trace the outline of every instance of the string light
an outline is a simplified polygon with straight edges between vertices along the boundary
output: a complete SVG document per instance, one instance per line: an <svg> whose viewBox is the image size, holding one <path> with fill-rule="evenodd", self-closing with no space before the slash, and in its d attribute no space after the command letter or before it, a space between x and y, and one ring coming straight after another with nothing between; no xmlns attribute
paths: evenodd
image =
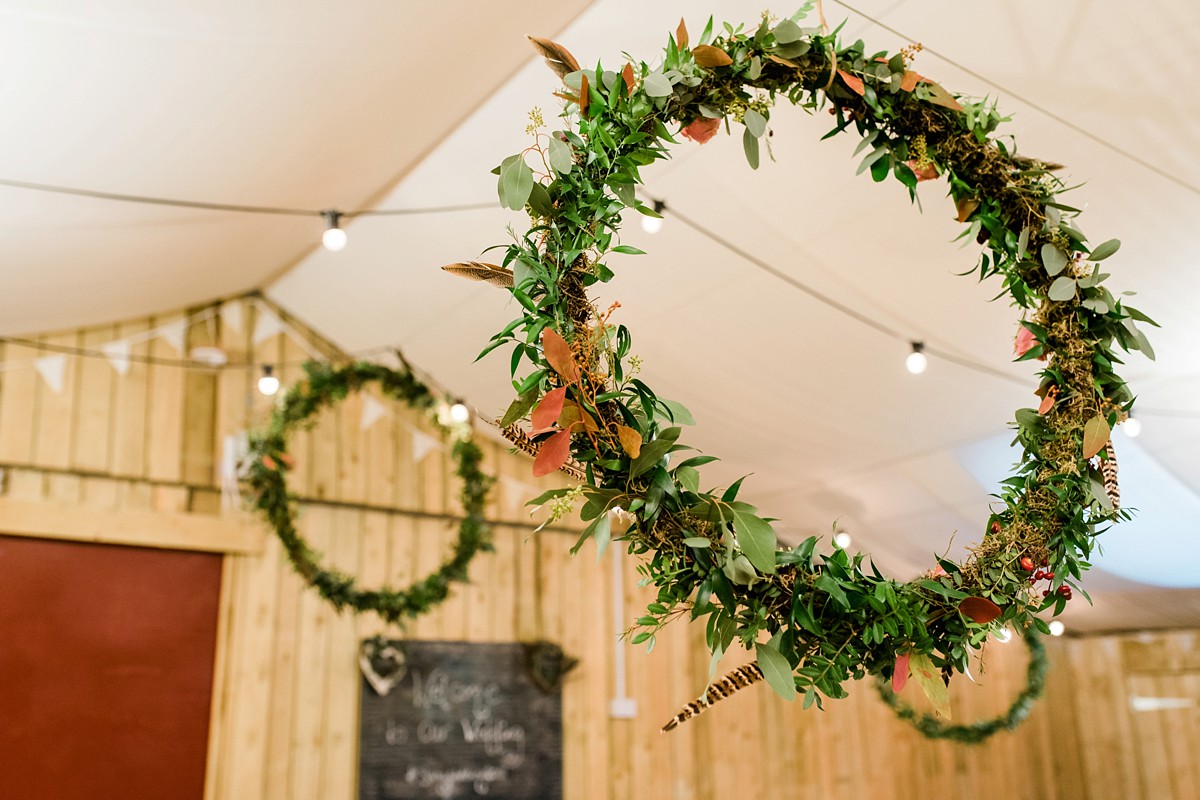
<svg viewBox="0 0 1200 800"><path fill-rule="evenodd" d="M1130 415L1122 424L1122 429L1127 437L1134 438L1139 436L1142 430L1142 425L1141 420Z"/></svg>
<svg viewBox="0 0 1200 800"><path fill-rule="evenodd" d="M261 394L268 396L273 396L279 391L281 383L278 377L274 375L273 365L267 364L262 366L262 375L258 381L258 388Z"/></svg>
<svg viewBox="0 0 1200 800"><path fill-rule="evenodd" d="M912 351L907 357L905 362L906 368L911 374L922 374L926 369L928 364L928 360L924 353L924 343L915 341L911 343Z"/></svg>
<svg viewBox="0 0 1200 800"><path fill-rule="evenodd" d="M453 404L449 411L451 419L457 423L466 423L470 418L470 412L467 406L460 401Z"/></svg>
<svg viewBox="0 0 1200 800"><path fill-rule="evenodd" d="M1049 624L1049 628L1051 636L1062 636L1065 630L1065 626L1063 622L1059 620L1052 620Z"/></svg>
<svg viewBox="0 0 1200 800"><path fill-rule="evenodd" d="M845 550L849 547L852 541L852 537L845 531L841 531L836 534L833 539L834 544L841 549Z"/></svg>
<svg viewBox="0 0 1200 800"><path fill-rule="evenodd" d="M649 234L656 234L662 230L664 223L662 215L666 207L664 201L660 200L653 201L653 211L661 216L656 217L643 215L641 222L644 231Z"/></svg>
<svg viewBox="0 0 1200 800"><path fill-rule="evenodd" d="M325 249L334 252L340 251L346 246L348 237L345 230L340 227L341 213L335 210L328 210L321 212L327 226L321 238Z"/></svg>

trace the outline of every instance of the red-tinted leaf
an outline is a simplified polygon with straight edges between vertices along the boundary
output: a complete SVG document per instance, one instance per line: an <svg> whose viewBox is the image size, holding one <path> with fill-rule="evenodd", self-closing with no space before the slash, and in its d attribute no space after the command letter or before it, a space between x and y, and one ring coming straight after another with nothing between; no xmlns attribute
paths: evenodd
<svg viewBox="0 0 1200 800"><path fill-rule="evenodd" d="M570 442L570 431L561 431L543 442L534 462L532 473L534 477L542 477L556 471L565 464L569 456Z"/></svg>
<svg viewBox="0 0 1200 800"><path fill-rule="evenodd" d="M1042 400L1038 409L1038 413L1042 415L1048 413L1055 403L1056 395L1048 392Z"/></svg>
<svg viewBox="0 0 1200 800"><path fill-rule="evenodd" d="M967 597L960 602L959 609L965 616L978 624L987 624L998 618L1002 612L1001 608L988 599L980 597Z"/></svg>
<svg viewBox="0 0 1200 800"><path fill-rule="evenodd" d="M929 102L952 110L961 112L963 109L962 105L943 87L939 84L923 77L922 81L929 86L931 94Z"/></svg>
<svg viewBox="0 0 1200 800"><path fill-rule="evenodd" d="M892 680L893 691L897 693L901 692L906 684L909 676L909 663L910 657L908 652L897 656L895 663Z"/></svg>
<svg viewBox="0 0 1200 800"><path fill-rule="evenodd" d="M980 203L978 199L971 197L964 197L957 201L956 205L957 211L957 221L961 223L965 223L979 206Z"/></svg>
<svg viewBox="0 0 1200 800"><path fill-rule="evenodd" d="M686 49L689 41L688 33L684 19L682 17L676 32L676 39L679 50L683 50Z"/></svg>
<svg viewBox="0 0 1200 800"><path fill-rule="evenodd" d="M902 78L900 89L907 92L912 92L918 83L926 79L920 74L907 69Z"/></svg>
<svg viewBox="0 0 1200 800"><path fill-rule="evenodd" d="M545 328L542 333L542 344L545 357L550 366L568 383L572 383L578 380L578 373L570 347L558 332L550 328Z"/></svg>
<svg viewBox="0 0 1200 800"><path fill-rule="evenodd" d="M278 464L272 456L268 455L264 455L261 459L262 465L268 469L273 470L278 469Z"/></svg>
<svg viewBox="0 0 1200 800"><path fill-rule="evenodd" d="M635 77L633 68L631 63L627 63L621 73L623 79L627 88L627 94L632 94L635 84Z"/></svg>
<svg viewBox="0 0 1200 800"><path fill-rule="evenodd" d="M864 85L861 79L843 70L838 70L838 74L850 89L861 96L864 95Z"/></svg>
<svg viewBox="0 0 1200 800"><path fill-rule="evenodd" d="M581 82L579 104L580 113L582 117L587 118L587 111L590 100L589 83L586 73L581 76Z"/></svg>
<svg viewBox="0 0 1200 800"><path fill-rule="evenodd" d="M710 45L698 45L691 51L696 64L701 67L710 68L725 66L732 64L732 59L725 51Z"/></svg>
<svg viewBox="0 0 1200 800"><path fill-rule="evenodd" d="M1095 456L1105 447L1111 436L1111 430L1106 419L1103 415L1095 415L1085 425L1083 435L1083 457L1089 459Z"/></svg>
<svg viewBox="0 0 1200 800"><path fill-rule="evenodd" d="M531 419L533 429L535 433L551 428L559 418L562 413L567 387L561 387L547 393L534 409Z"/></svg>
<svg viewBox="0 0 1200 800"><path fill-rule="evenodd" d="M641 434L636 430L628 426L622 425L618 425L617 430L619 440L623 450L632 458L636 459L639 456L643 442Z"/></svg>

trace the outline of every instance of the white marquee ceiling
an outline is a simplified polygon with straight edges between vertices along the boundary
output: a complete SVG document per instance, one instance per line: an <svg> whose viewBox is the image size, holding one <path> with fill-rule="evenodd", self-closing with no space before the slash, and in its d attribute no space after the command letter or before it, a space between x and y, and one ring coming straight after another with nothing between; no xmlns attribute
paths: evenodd
<svg viewBox="0 0 1200 800"><path fill-rule="evenodd" d="M772 120L776 161L752 173L735 138L675 147L673 161L647 172L648 190L682 215L804 285L868 315L902 337L895 340L844 316L673 218L653 237L631 219L625 239L650 255L620 258L604 299L620 301L649 383L690 407L701 424L688 441L724 459L707 473L713 483L753 472L746 490L790 537L827 532L835 518L885 569L905 578L928 567L935 551L957 552L979 537L990 491L1007 466L1005 422L1017 406L1031 404L1034 366L1010 364L1013 310L986 302L999 288L952 276L973 266L974 252L949 243L958 232L941 184L922 185L923 214L908 206L902 187L854 177L853 141L818 141L830 119L779 107ZM750 13L744 3L595 1L591 3L273 4L234 14L199 4L110 3L102 15L76 3L47 16L33 3L0 3L7 80L0 89L9 124L0 129L0 177L187 198L298 207L412 207L494 200L493 165L525 145L525 112L537 105L553 117L556 78L526 49L525 32L556 37L585 64L653 57L683 13L697 32L709 12L734 21ZM1200 42L1200 9L1186 0L1161 0L1117 8L1093 1L956 3L945 0L862 0L853 7L926 44L917 68L956 91L999 97L1024 152L1069 164L1088 235L1125 242L1113 265L1117 287L1139 290L1138 305L1166 326L1153 337L1159 363L1132 357L1127 372L1142 403L1145 431L1136 444L1117 440L1127 470L1126 503L1148 509L1144 519L1105 535L1113 553L1089 581L1097 607L1077 603L1068 620L1078 629L1200 624L1200 590L1153 588L1154 584L1200 587L1195 450L1200 443L1200 363L1193 310L1200 298L1192 220L1200 210L1200 115L1185 79ZM506 358L471 362L490 334L516 313L498 290L448 277L437 266L477 256L523 220L501 209L355 220L343 252L313 251L320 228L313 220L154 209L0 188L1 332L43 330L155 311L263 284L279 273L268 294L351 351L391 343L489 415L508 402ZM909 42L829 0L830 20L849 19L844 36L891 50ZM1000 377L934 357L922 377L904 372L905 338L999 371Z"/></svg>

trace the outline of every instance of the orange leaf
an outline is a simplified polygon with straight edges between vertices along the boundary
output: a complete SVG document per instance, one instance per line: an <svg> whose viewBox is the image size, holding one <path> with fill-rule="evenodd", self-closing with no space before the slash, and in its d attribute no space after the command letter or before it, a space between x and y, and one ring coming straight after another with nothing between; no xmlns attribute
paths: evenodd
<svg viewBox="0 0 1200 800"><path fill-rule="evenodd" d="M957 221L961 223L965 223L979 206L980 204L977 198L963 198L956 202L957 214Z"/></svg>
<svg viewBox="0 0 1200 800"><path fill-rule="evenodd" d="M567 94L562 92L553 92L552 95L557 97L567 102L579 104L579 98L574 95Z"/></svg>
<svg viewBox="0 0 1200 800"><path fill-rule="evenodd" d="M278 469L278 465L274 458L269 455L264 455L261 459L262 465L268 469L273 470Z"/></svg>
<svg viewBox="0 0 1200 800"><path fill-rule="evenodd" d="M907 92L912 92L920 81L926 80L923 76L916 72L911 70L906 70L902 78L900 89Z"/></svg>
<svg viewBox="0 0 1200 800"><path fill-rule="evenodd" d="M864 85L861 79L845 71L839 69L838 74L850 89L861 96L864 95Z"/></svg>
<svg viewBox="0 0 1200 800"><path fill-rule="evenodd" d="M702 67L711 68L732 65L732 58L724 51L716 47L709 45L697 45L691 52L697 65Z"/></svg>
<svg viewBox="0 0 1200 800"><path fill-rule="evenodd" d="M627 63L621 73L627 88L627 94L632 94L635 83L634 71L631 63Z"/></svg>
<svg viewBox="0 0 1200 800"><path fill-rule="evenodd" d="M967 597L960 602L959 609L963 614L973 621L979 624L987 624L998 618L1002 612L1001 608L988 599L980 597Z"/></svg>
<svg viewBox="0 0 1200 800"><path fill-rule="evenodd" d="M962 112L963 108L959 102L946 89L936 82L923 78L923 82L927 84L930 88L930 93L929 102L952 110Z"/></svg>
<svg viewBox="0 0 1200 800"><path fill-rule="evenodd" d="M543 442L535 459L532 473L534 477L542 477L556 471L565 464L569 456L570 440L570 432L565 430L555 434Z"/></svg>
<svg viewBox="0 0 1200 800"><path fill-rule="evenodd" d="M580 69L578 62L562 45L547 39L531 36L527 36L534 48L543 56L547 65L561 78Z"/></svg>
<svg viewBox="0 0 1200 800"><path fill-rule="evenodd" d="M893 672L892 685L894 693L898 693L902 691L907 682L910 670L909 665L910 655L907 653L897 656Z"/></svg>
<svg viewBox="0 0 1200 800"><path fill-rule="evenodd" d="M532 414L531 421L535 433L551 428L559 418L562 412L567 388L561 387L547 393L538 404Z"/></svg>
<svg viewBox="0 0 1200 800"><path fill-rule="evenodd" d="M590 100L589 83L586 73L581 76L581 83L579 103L580 113L582 117L587 118L587 110Z"/></svg>
<svg viewBox="0 0 1200 800"><path fill-rule="evenodd" d="M1056 397L1053 393L1047 392L1039 406L1038 413L1041 415L1048 413L1055 403Z"/></svg>
<svg viewBox="0 0 1200 800"><path fill-rule="evenodd" d="M686 49L689 40L688 33L684 19L682 17L676 32L676 39L678 47L681 50Z"/></svg>
<svg viewBox="0 0 1200 800"><path fill-rule="evenodd" d="M558 420L559 428L568 429L577 424L581 424L586 431L597 432L599 428L591 414L587 413L579 403L571 401L564 404Z"/></svg>
<svg viewBox="0 0 1200 800"><path fill-rule="evenodd" d="M641 434L633 428L623 425L618 425L617 431L619 440L623 450L632 458L636 459L640 454L643 440Z"/></svg>
<svg viewBox="0 0 1200 800"><path fill-rule="evenodd" d="M578 372L572 356L570 347L558 332L550 328L545 328L542 333L542 343L545 358L552 368L565 380L572 384L578 380Z"/></svg>
<svg viewBox="0 0 1200 800"><path fill-rule="evenodd" d="M1085 425L1083 435L1083 457L1089 459L1095 456L1103 449L1110 439L1111 431L1107 421L1103 415L1095 415Z"/></svg>

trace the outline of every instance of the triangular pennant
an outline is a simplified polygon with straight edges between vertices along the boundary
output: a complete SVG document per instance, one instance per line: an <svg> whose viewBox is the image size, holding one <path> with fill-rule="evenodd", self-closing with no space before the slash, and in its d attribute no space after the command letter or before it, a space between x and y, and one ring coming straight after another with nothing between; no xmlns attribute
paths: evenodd
<svg viewBox="0 0 1200 800"><path fill-rule="evenodd" d="M502 494L505 511L508 516L513 516L519 513L526 501L536 496L539 492L538 487L531 486L521 480L502 475L501 480L504 490Z"/></svg>
<svg viewBox="0 0 1200 800"><path fill-rule="evenodd" d="M130 366L131 343L127 340L118 340L101 345L101 349L116 372L121 375L125 375L129 372Z"/></svg>
<svg viewBox="0 0 1200 800"><path fill-rule="evenodd" d="M362 394L363 399L362 410L360 418L360 431L368 431L374 424L387 415L387 408L382 402L378 400L370 394Z"/></svg>
<svg viewBox="0 0 1200 800"><path fill-rule="evenodd" d="M414 429L412 433L412 455L413 463L420 463L431 451L439 446L438 440L430 436L419 430Z"/></svg>
<svg viewBox="0 0 1200 800"><path fill-rule="evenodd" d="M240 496L239 479L245 476L249 466L247 458L249 452L248 437L245 432L224 436L220 471L221 505L223 510L233 510L239 506Z"/></svg>
<svg viewBox="0 0 1200 800"><path fill-rule="evenodd" d="M258 305L258 315L252 340L257 345L283 332L284 328L282 320L270 309L262 305Z"/></svg>
<svg viewBox="0 0 1200 800"><path fill-rule="evenodd" d="M186 330L187 320L182 318L158 327L155 331L158 337L165 340L176 350L182 354L184 351L184 335Z"/></svg>
<svg viewBox="0 0 1200 800"><path fill-rule="evenodd" d="M242 301L238 300L230 300L223 304L220 309L220 316L225 326L229 328L232 332L240 334L243 330L243 312Z"/></svg>
<svg viewBox="0 0 1200 800"><path fill-rule="evenodd" d="M58 354L39 358L35 360L34 365L37 371L55 394L61 394L63 390L66 360L66 355Z"/></svg>

